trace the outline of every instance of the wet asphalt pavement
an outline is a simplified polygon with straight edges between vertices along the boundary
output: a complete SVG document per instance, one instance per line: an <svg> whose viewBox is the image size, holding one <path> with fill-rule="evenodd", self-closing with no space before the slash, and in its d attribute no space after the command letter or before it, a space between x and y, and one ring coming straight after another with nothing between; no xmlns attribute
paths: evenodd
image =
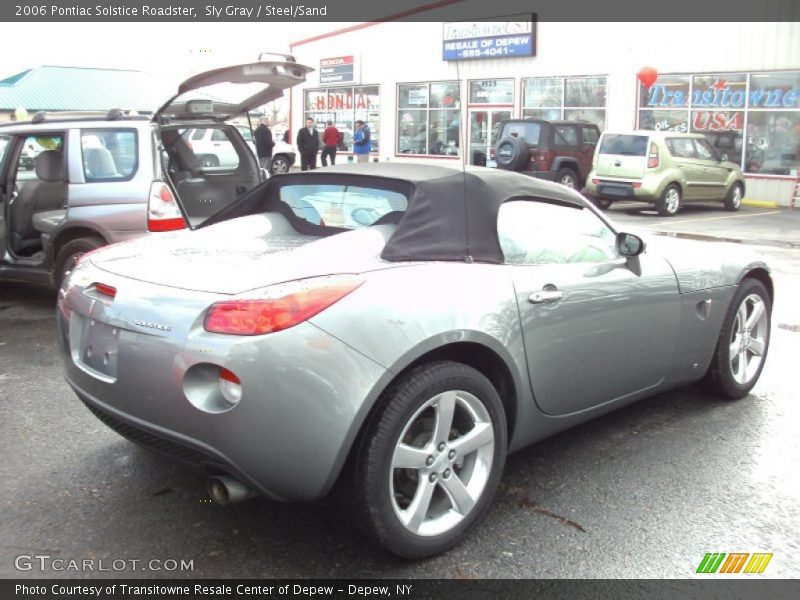
<svg viewBox="0 0 800 600"><path fill-rule="evenodd" d="M565 577L596 578L691 577L706 552L767 552L775 554L763 576L800 577L800 386L798 382L800 331L800 248L800 211L778 211L770 225L762 209L747 208L734 216L712 208L695 208L669 220L615 206L609 214L627 227L750 240L772 266L777 290L770 352L762 378L752 394L739 402L724 402L706 397L694 387L685 387L643 401L529 447L508 460L501 489L487 518L459 547L439 557L419 562L401 561L372 548L352 529L335 501L290 506L257 499L224 508L208 503L203 475L135 447L105 427L86 410L63 381L55 340L53 292L21 283L0 283L0 479L0 577L286 577L501 578ZM15 556L42 555L65 559L139 560L135 570L90 571L16 570ZM193 561L192 571L141 570L153 558L168 569L171 560Z"/></svg>

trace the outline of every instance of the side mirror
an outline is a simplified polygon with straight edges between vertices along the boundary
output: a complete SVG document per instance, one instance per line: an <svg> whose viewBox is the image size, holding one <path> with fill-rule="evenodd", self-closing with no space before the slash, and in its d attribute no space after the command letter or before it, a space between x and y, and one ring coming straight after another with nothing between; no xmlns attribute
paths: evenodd
<svg viewBox="0 0 800 600"><path fill-rule="evenodd" d="M645 248L645 242L639 237L633 234L621 232L616 235L616 246L618 251L621 256L630 257L637 256L643 252Z"/></svg>

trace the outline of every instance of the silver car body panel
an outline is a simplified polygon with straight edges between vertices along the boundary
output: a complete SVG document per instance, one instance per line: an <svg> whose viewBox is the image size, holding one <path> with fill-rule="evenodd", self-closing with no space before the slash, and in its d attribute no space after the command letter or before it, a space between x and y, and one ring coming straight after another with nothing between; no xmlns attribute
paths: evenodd
<svg viewBox="0 0 800 600"><path fill-rule="evenodd" d="M178 233L101 250L84 261L74 272L59 300L60 337L65 353L67 379L86 403L107 417L204 453L207 466L226 469L274 499L309 500L325 494L334 482L369 412L395 377L427 353L454 344L477 344L500 358L513 379L515 424L510 436L510 451L661 390L701 378L706 369L739 273L727 267L714 287L679 292L678 278L693 281L687 259L673 259L675 272L653 247L640 257L597 265L574 265L560 274L550 268L446 262L389 263L378 257L394 225L376 226L288 247L264 241L287 225L275 214L240 218L191 233ZM251 289L295 279L335 273L360 273L365 282L357 290L301 325L270 335L243 337L207 333L202 326L206 309L214 302ZM211 414L193 405L188 396L206 393L210 373L221 367L233 369L242 381L243 399L233 410ZM534 307L526 302L528 292L559 277L571 300L552 307ZM108 365L85 355L92 341L108 347ZM113 302L93 290L97 281L118 289ZM553 394L553 381L571 381L573 394ZM683 248L697 257L708 245L688 244ZM303 464L303 477L297 477L296 467Z"/></svg>

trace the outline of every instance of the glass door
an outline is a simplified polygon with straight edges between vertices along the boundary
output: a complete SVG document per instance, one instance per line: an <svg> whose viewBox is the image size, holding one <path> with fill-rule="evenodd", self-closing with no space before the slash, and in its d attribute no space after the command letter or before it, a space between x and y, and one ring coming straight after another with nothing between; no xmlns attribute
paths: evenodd
<svg viewBox="0 0 800 600"><path fill-rule="evenodd" d="M494 125L502 120L511 118L511 109L470 109L469 148L469 164L480 166L486 166L489 155L489 148L491 141L491 135Z"/></svg>

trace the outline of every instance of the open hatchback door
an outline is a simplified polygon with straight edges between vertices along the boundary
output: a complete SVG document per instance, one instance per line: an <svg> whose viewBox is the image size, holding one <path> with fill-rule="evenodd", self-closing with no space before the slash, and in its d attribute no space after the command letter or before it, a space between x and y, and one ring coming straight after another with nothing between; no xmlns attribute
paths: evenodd
<svg viewBox="0 0 800 600"><path fill-rule="evenodd" d="M239 125L248 124L247 115L252 111L283 96L285 90L304 82L312 68L297 63L290 57L280 61L264 61L215 69L195 75L183 82L176 93L153 116L154 127L159 139L162 179L154 182L149 201L148 227L150 231L166 231L187 226L193 228L235 201L264 180L268 174L258 166L257 158L236 127L236 118L244 119Z"/></svg>

